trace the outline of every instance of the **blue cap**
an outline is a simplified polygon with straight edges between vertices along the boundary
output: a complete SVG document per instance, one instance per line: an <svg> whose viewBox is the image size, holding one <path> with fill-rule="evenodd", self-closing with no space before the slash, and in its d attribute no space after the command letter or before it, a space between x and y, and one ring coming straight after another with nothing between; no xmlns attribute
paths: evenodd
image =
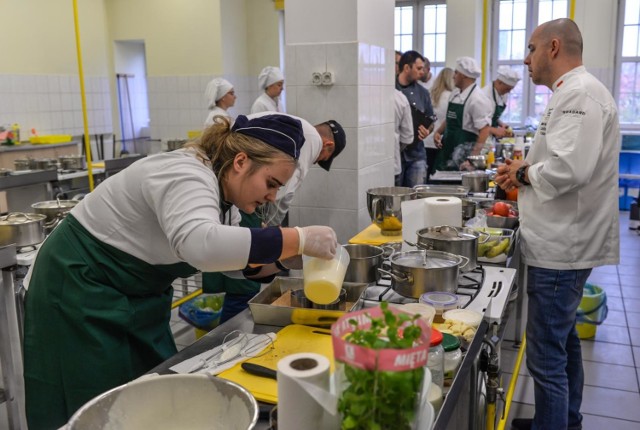
<svg viewBox="0 0 640 430"><path fill-rule="evenodd" d="M300 149L305 141L302 124L299 120L286 115L273 114L251 119L243 115L238 116L232 128L232 131L256 138L271 146L276 148L298 160L300 153Z"/></svg>

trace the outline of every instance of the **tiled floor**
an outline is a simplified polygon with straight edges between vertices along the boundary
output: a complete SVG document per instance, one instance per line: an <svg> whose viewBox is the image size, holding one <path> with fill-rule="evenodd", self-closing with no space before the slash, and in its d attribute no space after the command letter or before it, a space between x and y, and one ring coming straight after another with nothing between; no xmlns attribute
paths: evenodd
<svg viewBox="0 0 640 430"><path fill-rule="evenodd" d="M582 413L584 417L582 429L589 430L609 429L614 430L640 429L640 236L634 231L628 229L629 212L620 212L620 246L621 260L619 265L599 267L592 272L589 282L600 286L606 291L609 310L608 316L604 323L598 327L594 340L582 340L583 362L585 373L585 385L583 393ZM534 412L533 381L529 375L523 359L511 408L509 421L514 417L532 417ZM513 348L513 342L504 341L502 349L502 368L504 372L504 387L508 386L517 356L517 350Z"/></svg>

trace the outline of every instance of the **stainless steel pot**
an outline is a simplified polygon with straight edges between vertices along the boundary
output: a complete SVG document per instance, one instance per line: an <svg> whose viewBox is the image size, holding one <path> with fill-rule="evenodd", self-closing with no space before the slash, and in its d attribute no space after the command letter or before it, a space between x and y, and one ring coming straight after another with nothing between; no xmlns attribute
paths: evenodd
<svg viewBox="0 0 640 430"><path fill-rule="evenodd" d="M14 165L14 169L17 171L31 170L30 163L31 161L28 159L17 159L13 161Z"/></svg>
<svg viewBox="0 0 640 430"><path fill-rule="evenodd" d="M463 198L462 200L461 198L462 204L462 220L465 221L469 220L475 216L477 207L477 203L471 199L467 199Z"/></svg>
<svg viewBox="0 0 640 430"><path fill-rule="evenodd" d="M367 190L367 206L372 222L376 224L380 228L383 235L389 235L393 236L401 234L402 228L402 223L401 202L415 199L417 194L412 188L404 187L380 187Z"/></svg>
<svg viewBox="0 0 640 430"><path fill-rule="evenodd" d="M461 198L466 197L469 191L467 187L452 185L417 185L413 187L417 194L418 199L430 197L449 196L453 196Z"/></svg>
<svg viewBox="0 0 640 430"><path fill-rule="evenodd" d="M84 160L85 162L84 156L80 155L65 155L59 157L60 165L61 169L66 170L82 170L84 167Z"/></svg>
<svg viewBox="0 0 640 430"><path fill-rule="evenodd" d="M51 201L46 201L35 203L31 205L35 213L41 214L46 216L46 220L44 225L45 231L48 234L64 219L69 211L80 202L76 200L53 200Z"/></svg>
<svg viewBox="0 0 640 430"><path fill-rule="evenodd" d="M459 267L467 261L465 257L440 251L415 250L395 253L391 255L389 262L391 267L390 271L379 269L381 273L391 277L391 286L398 293L406 297L418 298L426 292L437 291L455 292L457 288L459 271Z"/></svg>
<svg viewBox="0 0 640 430"><path fill-rule="evenodd" d="M384 258L384 249L378 246L363 244L349 244L343 246L351 258L345 276L344 282L366 283L376 282L380 277L378 270Z"/></svg>
<svg viewBox="0 0 640 430"><path fill-rule="evenodd" d="M465 227L443 226L434 226L421 229L417 232L418 239L417 247L421 249L441 251L466 257L467 262L459 267L461 271L466 272L475 269L477 264L477 254L478 242L483 243L489 239L489 234Z"/></svg>
<svg viewBox="0 0 640 430"><path fill-rule="evenodd" d="M44 231L44 223L46 216L41 214L31 213L22 213L16 212L0 217L0 246L15 244L18 248L23 247L32 246L42 242L45 236Z"/></svg>
<svg viewBox="0 0 640 430"><path fill-rule="evenodd" d="M182 147L187 141L188 140L179 139L175 140L168 140L167 142L167 146L169 151L173 151L182 148Z"/></svg>
<svg viewBox="0 0 640 430"><path fill-rule="evenodd" d="M33 160L33 168L37 170L52 170L57 169L58 165L58 161L55 159L48 158L44 158L42 159L37 159Z"/></svg>
<svg viewBox="0 0 640 430"><path fill-rule="evenodd" d="M463 186L468 188L470 192L486 192L488 188L489 176L486 172L482 171L465 172L461 176Z"/></svg>

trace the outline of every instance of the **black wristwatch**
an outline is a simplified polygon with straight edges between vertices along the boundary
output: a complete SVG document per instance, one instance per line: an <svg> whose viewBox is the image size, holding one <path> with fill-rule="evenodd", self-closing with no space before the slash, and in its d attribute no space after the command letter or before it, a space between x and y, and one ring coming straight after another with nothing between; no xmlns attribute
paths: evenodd
<svg viewBox="0 0 640 430"><path fill-rule="evenodd" d="M526 180L526 168L530 166L527 165L522 165L516 172L515 178L516 176L517 181L524 185L530 185L530 182Z"/></svg>

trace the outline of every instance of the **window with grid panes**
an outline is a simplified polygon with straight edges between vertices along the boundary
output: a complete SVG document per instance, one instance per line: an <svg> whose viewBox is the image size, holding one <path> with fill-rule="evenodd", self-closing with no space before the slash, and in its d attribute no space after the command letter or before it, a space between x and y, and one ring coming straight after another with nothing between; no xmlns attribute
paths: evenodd
<svg viewBox="0 0 640 430"><path fill-rule="evenodd" d="M431 66L432 80L445 65L446 45L446 0L428 0L416 1L396 0L394 31L395 35L394 44L395 49L401 52L409 50L416 50L429 59Z"/></svg>
<svg viewBox="0 0 640 430"><path fill-rule="evenodd" d="M618 27L620 32L618 45L617 83L616 87L620 122L622 127L631 129L640 127L640 10L640 0L622 0L620 4L620 23Z"/></svg>
<svg viewBox="0 0 640 430"><path fill-rule="evenodd" d="M528 76L528 71L523 62L528 52L527 47L529 38L534 29L540 24L555 19L568 17L568 9L569 5L567 0L494 0L494 27L492 58L492 77L497 74L497 69L501 66L507 66L517 70L523 78L510 93L505 111L500 118L504 122L516 126L524 126L528 116L538 120L542 114L552 93L547 87L533 85Z"/></svg>

